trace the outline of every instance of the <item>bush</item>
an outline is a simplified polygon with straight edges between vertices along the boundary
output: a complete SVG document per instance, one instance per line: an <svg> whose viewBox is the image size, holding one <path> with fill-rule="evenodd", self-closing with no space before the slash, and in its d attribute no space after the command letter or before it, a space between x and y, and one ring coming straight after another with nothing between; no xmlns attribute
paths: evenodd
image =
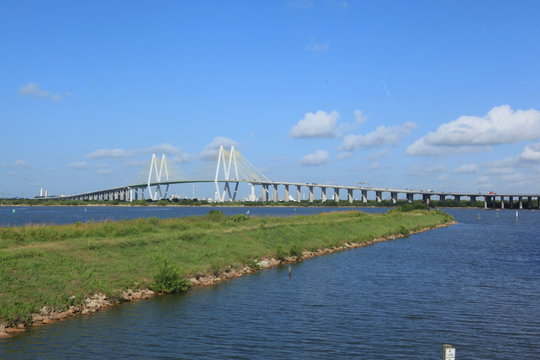
<svg viewBox="0 0 540 360"><path fill-rule="evenodd" d="M406 228L403 226L401 226L399 232L401 235L408 236L410 235L410 231Z"/></svg>
<svg viewBox="0 0 540 360"><path fill-rule="evenodd" d="M284 246L278 245L277 249L276 250L276 258L279 260L285 260L286 256L287 258L287 253L283 247Z"/></svg>
<svg viewBox="0 0 540 360"><path fill-rule="evenodd" d="M296 258L301 258L303 254L303 250L301 246L299 244L295 244L291 247L290 251L290 255L293 256L298 257Z"/></svg>
<svg viewBox="0 0 540 360"><path fill-rule="evenodd" d="M166 293L177 293L184 292L188 290L190 286L190 282L183 277L175 266L171 265L168 261L164 261L160 267L157 274L154 277L154 281L152 286L152 290L159 292Z"/></svg>
<svg viewBox="0 0 540 360"><path fill-rule="evenodd" d="M249 219L250 218L246 215L242 214L237 214L229 217L230 221L234 223L244 222L245 221Z"/></svg>
<svg viewBox="0 0 540 360"><path fill-rule="evenodd" d="M206 215L207 219L213 222L219 222L223 221L226 217L226 216L222 211L218 210L212 210Z"/></svg>

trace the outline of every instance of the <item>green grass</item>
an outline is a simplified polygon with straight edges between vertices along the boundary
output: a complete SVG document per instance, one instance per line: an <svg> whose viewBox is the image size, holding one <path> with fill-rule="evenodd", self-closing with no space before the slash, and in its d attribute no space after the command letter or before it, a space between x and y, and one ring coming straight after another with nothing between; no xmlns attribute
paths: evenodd
<svg viewBox="0 0 540 360"><path fill-rule="evenodd" d="M154 288L161 273L165 278L175 272L186 278L193 276L220 272L230 267L241 268L259 258L297 256L304 250L323 249L341 245L347 242L366 242L378 237L402 234L452 221L451 216L437 211L412 210L408 212L392 211L387 214L368 214L356 211L289 217L249 217L241 215L227 216L215 211L205 216L161 220L154 218L111 222L89 223L56 226L46 225L0 228L0 322L29 322L30 314L45 306L60 311L73 304L73 295L79 303L87 296L101 291L111 297L119 297L123 289ZM170 282L181 281L173 274Z"/></svg>

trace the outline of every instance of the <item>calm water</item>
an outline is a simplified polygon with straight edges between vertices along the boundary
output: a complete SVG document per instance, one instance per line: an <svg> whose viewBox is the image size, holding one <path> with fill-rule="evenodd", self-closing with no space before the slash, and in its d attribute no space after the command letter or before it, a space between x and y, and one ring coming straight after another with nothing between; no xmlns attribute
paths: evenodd
<svg viewBox="0 0 540 360"><path fill-rule="evenodd" d="M81 317L35 329L15 338L0 341L0 359L96 359L100 358L217 359L440 359L442 343L451 343L457 348L457 359L540 359L540 212L520 211L516 222L515 211L449 210L460 223L454 226L415 235L411 237L307 260L294 266L290 279L286 267L274 268L208 288L194 290L185 295L160 297L145 301L118 306L92 316Z"/></svg>
<svg viewBox="0 0 540 360"><path fill-rule="evenodd" d="M354 209L370 212L386 212L386 208L344 208L286 207L172 207L107 207L103 206L89 207L57 207L35 206L33 207L0 207L0 226L16 226L30 224L69 224L79 222L132 219L136 218L149 217L165 218L180 217L208 214L210 210L219 210L228 215L239 214L244 214L248 211L251 216L280 216L305 215L331 211L344 211Z"/></svg>

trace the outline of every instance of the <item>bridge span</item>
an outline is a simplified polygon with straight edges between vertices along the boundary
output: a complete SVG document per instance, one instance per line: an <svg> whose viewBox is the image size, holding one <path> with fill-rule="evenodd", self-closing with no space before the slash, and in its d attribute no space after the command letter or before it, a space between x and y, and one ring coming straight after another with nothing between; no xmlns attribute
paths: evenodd
<svg viewBox="0 0 540 360"><path fill-rule="evenodd" d="M540 209L540 194L508 194L453 192L445 192L360 186L353 186L297 182L271 181L251 164L237 151L232 147L230 151L225 151L221 146L218 157L215 179L183 180L170 180L165 155L159 160L153 155L147 182L78 194L61 196L40 197L46 199L95 200L113 200L130 202L136 200L158 200L167 198L169 185L180 184L214 183L216 190L216 201L222 202L228 201L236 201L238 186L242 183L249 184L251 188L250 200L257 200L255 193L255 187L260 187L260 195L259 200L265 202L269 201L276 202L280 201L279 195L279 187L284 191L283 201L302 201L302 189L307 189L309 203L316 201L315 188L320 194L320 202L346 200L351 203L355 200L354 194L363 203L368 203L368 195L376 201L390 200L394 204L403 199L410 203L416 200L421 200L428 205L433 200L443 201L453 199L458 205L460 201L467 199L471 202L483 201L485 208L492 208L497 206L504 208L507 202L510 208L527 209L533 208L533 200L537 200L535 208ZM328 199L328 189L332 189L332 198ZM222 191L219 185L223 185Z"/></svg>

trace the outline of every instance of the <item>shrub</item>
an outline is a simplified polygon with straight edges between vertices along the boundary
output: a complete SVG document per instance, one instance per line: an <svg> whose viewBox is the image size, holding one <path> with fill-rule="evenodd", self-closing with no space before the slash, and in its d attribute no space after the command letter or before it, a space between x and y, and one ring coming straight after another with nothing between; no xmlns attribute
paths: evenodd
<svg viewBox="0 0 540 360"><path fill-rule="evenodd" d="M242 214L237 214L229 217L230 221L234 223L244 222L245 221L249 219L250 218L246 215Z"/></svg>
<svg viewBox="0 0 540 360"><path fill-rule="evenodd" d="M399 232L401 235L408 236L410 235L410 231L406 228L403 226L401 226L399 230Z"/></svg>
<svg viewBox="0 0 540 360"><path fill-rule="evenodd" d="M290 255L293 256L298 257L296 258L301 258L303 254L303 250L301 246L298 244L294 244L290 249Z"/></svg>
<svg viewBox="0 0 540 360"><path fill-rule="evenodd" d="M277 249L276 250L276 258L279 260L285 260L286 256L287 258L287 253L283 247L284 246L278 245Z"/></svg>
<svg viewBox="0 0 540 360"><path fill-rule="evenodd" d="M182 276L177 268L169 263L168 261L164 261L160 267L157 273L154 277L154 281L152 286L152 290L159 292L166 293L175 293L184 292L188 290L190 285L189 281Z"/></svg>
<svg viewBox="0 0 540 360"><path fill-rule="evenodd" d="M207 219L213 222L218 222L223 221L226 217L226 216L222 211L218 210L212 210L206 215Z"/></svg>

